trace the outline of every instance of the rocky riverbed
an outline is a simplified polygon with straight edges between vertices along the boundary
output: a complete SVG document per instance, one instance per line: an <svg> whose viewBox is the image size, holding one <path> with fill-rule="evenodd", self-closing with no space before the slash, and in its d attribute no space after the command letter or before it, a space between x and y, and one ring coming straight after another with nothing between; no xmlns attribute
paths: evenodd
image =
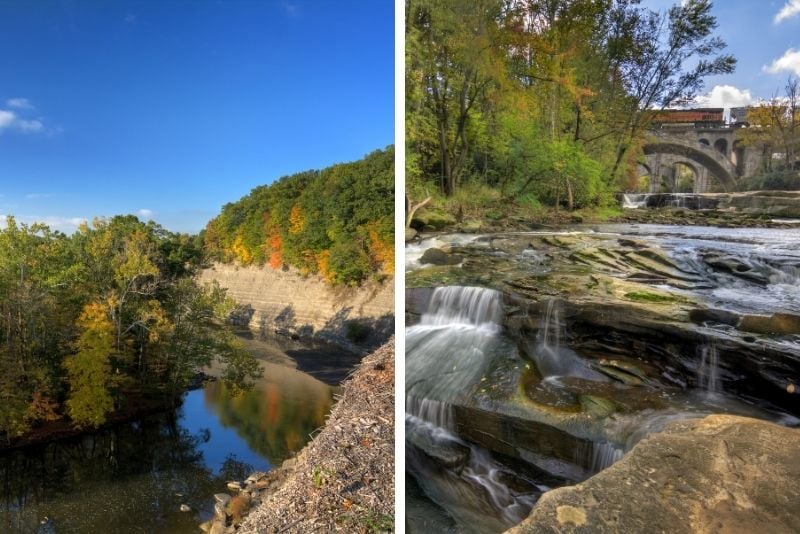
<svg viewBox="0 0 800 534"><path fill-rule="evenodd" d="M204 531L216 534L227 532L378 532L394 530L394 340L390 339L382 348L364 358L351 377L343 385L343 393L330 414L324 427L296 457L286 461L280 469L267 473L254 473L243 481L231 481L228 486L229 493L216 494L215 517L201 526Z"/></svg>
<svg viewBox="0 0 800 534"><path fill-rule="evenodd" d="M669 428L715 414L729 414L756 419L775 430L800 424L797 396L800 377L800 236L795 230L652 225L603 225L525 232L438 235L407 246L407 388L407 446L412 452L411 473L424 495L440 513L421 518L410 530L418 533L448 517L458 531L499 532L522 520L553 488L581 483L634 452L638 443ZM483 499L475 489L475 480L496 482Z"/></svg>

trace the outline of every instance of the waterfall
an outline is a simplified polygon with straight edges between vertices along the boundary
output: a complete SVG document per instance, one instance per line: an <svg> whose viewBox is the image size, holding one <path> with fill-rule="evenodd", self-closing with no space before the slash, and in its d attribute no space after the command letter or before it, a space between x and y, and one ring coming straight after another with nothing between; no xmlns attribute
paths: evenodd
<svg viewBox="0 0 800 534"><path fill-rule="evenodd" d="M499 325L502 318L502 297L500 293L494 290L477 287L469 287L452 286L435 288L430 301L428 311L422 316L420 324L430 326L447 326L466 325L476 327L487 326L491 328Z"/></svg>
<svg viewBox="0 0 800 534"><path fill-rule="evenodd" d="M639 208L646 207L648 194L623 194L622 197L623 201L621 206L625 209L635 209Z"/></svg>
<svg viewBox="0 0 800 534"><path fill-rule="evenodd" d="M711 344L701 347L701 361L698 370L697 382L699 387L709 394L717 393L721 393L721 385L719 377L718 356L718 352L715 344Z"/></svg>
<svg viewBox="0 0 800 534"><path fill-rule="evenodd" d="M625 451L621 448L609 442L593 442L592 452L591 471L593 473L597 473L619 461L623 456Z"/></svg>
<svg viewBox="0 0 800 534"><path fill-rule="evenodd" d="M504 530L526 517L537 495L513 491L506 482L514 477L514 473L494 460L489 452L457 436L452 404L460 399L468 401L486 370L493 353L502 344L501 323L503 316L502 294L492 289L454 286L435 288L419 324L406 328L406 466L428 497L448 512L465 531L486 532Z"/></svg>
<svg viewBox="0 0 800 534"><path fill-rule="evenodd" d="M537 335L536 344L532 351L532 355L538 371L543 377L572 376L598 381L607 381L606 377L594 370L576 353L568 347L562 345L565 334L565 325L561 317L562 313L558 301L551 298L547 303L546 309L541 321L539 331Z"/></svg>
<svg viewBox="0 0 800 534"><path fill-rule="evenodd" d="M477 384L488 363L488 356L497 343L503 313L501 293L492 289L453 286L436 288L431 297L427 310L422 316L419 324L406 329L406 410L410 414L446 428L451 428L450 404L459 397L469 395Z"/></svg>

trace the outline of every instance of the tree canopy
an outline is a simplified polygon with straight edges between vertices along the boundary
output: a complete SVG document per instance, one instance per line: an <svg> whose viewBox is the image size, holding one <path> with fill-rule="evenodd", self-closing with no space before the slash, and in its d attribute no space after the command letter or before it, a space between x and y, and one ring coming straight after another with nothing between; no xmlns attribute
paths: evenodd
<svg viewBox="0 0 800 534"><path fill-rule="evenodd" d="M661 13L640 7L638 0L406 0L406 79L407 189L413 198L423 198L433 192L447 198L457 196L461 188L476 185L493 189L504 199L575 207L602 204L635 173L646 129L657 110L691 101L702 90L705 77L733 71L736 59L721 52L726 44L714 34L716 23L709 0L687 0Z"/></svg>
<svg viewBox="0 0 800 534"><path fill-rule="evenodd" d="M40 224L20 225L10 216L0 234L0 398L0 435L10 439L27 431L31 426L67 415L79 426L100 426L111 412L145 398L172 401L199 369L217 359L222 361L228 375L243 384L257 375L257 363L219 324L234 305L217 286L198 287L192 277L201 263L201 249L197 240L182 234L172 234L153 222L143 223L133 216L121 216L96 220L69 237Z"/></svg>
<svg viewBox="0 0 800 534"><path fill-rule="evenodd" d="M225 205L219 215L209 222L202 235L204 249L209 258L224 262L237 262L243 265L266 265L275 269L292 267L304 274L318 274L332 285L356 285L370 277L379 277L394 274L394 148L390 146L384 150L375 151L359 161L335 165L319 171L308 171L284 177L272 184L258 187L240 200Z"/></svg>

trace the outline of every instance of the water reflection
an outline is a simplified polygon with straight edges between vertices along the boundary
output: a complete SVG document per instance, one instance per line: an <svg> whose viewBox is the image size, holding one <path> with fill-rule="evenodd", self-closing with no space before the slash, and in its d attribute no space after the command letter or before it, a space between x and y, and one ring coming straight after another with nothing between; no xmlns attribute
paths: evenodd
<svg viewBox="0 0 800 534"><path fill-rule="evenodd" d="M214 413L218 422L225 427L234 428L238 436L245 440L249 448L268 460L271 465L279 465L282 461L301 449L309 439L310 434L323 425L325 417L333 404L333 388L297 370L274 364L264 363L264 376L254 389L233 397L228 387L222 382L214 382L204 389L205 409Z"/></svg>
<svg viewBox="0 0 800 534"><path fill-rule="evenodd" d="M264 375L254 389L234 397L222 381L209 383L204 389L189 392L179 410L119 425L84 436L0 453L0 532L115 533L143 532L152 533L197 533L199 523L212 514L212 494L224 490L226 481L242 478L254 470L268 470L304 446L312 432L321 426L333 402L333 388L298 370L273 363L263 363ZM193 511L186 513L179 511L181 503L189 505Z"/></svg>

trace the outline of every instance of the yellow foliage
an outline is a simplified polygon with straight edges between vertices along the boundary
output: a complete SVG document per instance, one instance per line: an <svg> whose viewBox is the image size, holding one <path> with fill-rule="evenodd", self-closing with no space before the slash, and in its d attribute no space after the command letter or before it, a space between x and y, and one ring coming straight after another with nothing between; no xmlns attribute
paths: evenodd
<svg viewBox="0 0 800 534"><path fill-rule="evenodd" d="M382 265L383 272L387 274L394 274L395 261L394 260L394 248L393 243L384 241L378 234L374 224L370 224L369 232L370 244L370 251L373 261Z"/></svg>
<svg viewBox="0 0 800 534"><path fill-rule="evenodd" d="M336 273L330 269L330 250L325 250L315 255L319 274L329 283L333 283L332 282Z"/></svg>
<svg viewBox="0 0 800 534"><path fill-rule="evenodd" d="M294 205L290 211L289 220L290 225L289 228L289 233L294 234L300 233L303 229L305 224L305 218L302 213L301 209L299 205Z"/></svg>
<svg viewBox="0 0 800 534"><path fill-rule="evenodd" d="M242 265L247 265L251 264L253 260L253 254L249 249L244 243L243 238L241 234L237 234L237 235L230 249Z"/></svg>

